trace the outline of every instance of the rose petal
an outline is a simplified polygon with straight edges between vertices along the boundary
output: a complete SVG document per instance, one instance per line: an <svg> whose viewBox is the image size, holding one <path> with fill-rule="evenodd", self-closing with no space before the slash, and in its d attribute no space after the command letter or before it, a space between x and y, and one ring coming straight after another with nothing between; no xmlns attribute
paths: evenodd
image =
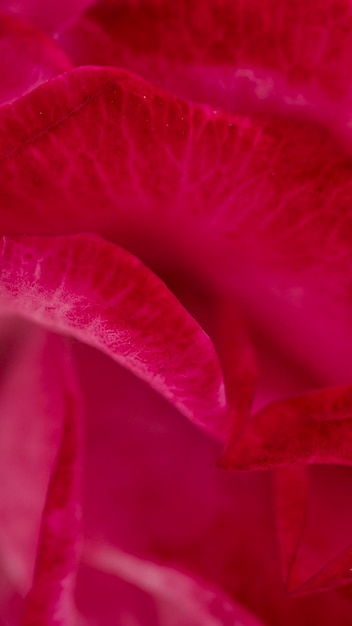
<svg viewBox="0 0 352 626"><path fill-rule="evenodd" d="M252 330L243 315L238 303L218 292L210 293L200 284L192 283L191 286L182 272L180 276L167 276L167 283L186 309L198 322L212 340L221 364L229 407L232 413L232 417L229 422L231 432L241 428L244 422L248 419L256 390L258 374L257 355L253 345Z"/></svg>
<svg viewBox="0 0 352 626"><path fill-rule="evenodd" d="M108 545L100 544L86 547L83 558L90 566L123 579L147 592L152 596L155 602L158 619L156 623L162 626L188 626L191 622L193 626L223 626L239 623L243 626L259 626L259 621L247 611L236 603L232 602L220 591L203 582L181 572L146 560L140 559Z"/></svg>
<svg viewBox="0 0 352 626"><path fill-rule="evenodd" d="M350 584L352 577L352 544L350 496L351 470L346 468L314 466L308 469L295 467L276 470L276 495L279 535L287 589L293 594L304 594L324 591L345 584Z"/></svg>
<svg viewBox="0 0 352 626"><path fill-rule="evenodd" d="M351 100L352 12L350 3L337 0L299 0L292 4L283 0L255 1L244 3L239 0L226 0L216 3L195 0L190 7L186 0L172 3L155 0L100 0L73 23L68 24L58 35L59 41L77 65L92 64L124 67L167 89L187 98L239 110L257 110L270 109L305 111L311 115L329 118L334 123L339 120L334 106Z"/></svg>
<svg viewBox="0 0 352 626"><path fill-rule="evenodd" d="M209 328L209 334L212 339L221 363L229 406L232 412L233 417L230 423L232 435L240 429L243 424L249 417L255 393L257 381L257 360L250 333L245 322L230 300L224 300L219 295L208 312L210 318L205 328Z"/></svg>
<svg viewBox="0 0 352 626"><path fill-rule="evenodd" d="M2 261L0 277L1 311L20 314L59 331L70 334L101 349L145 380L172 402L188 417L217 436L222 435L226 424L227 412L223 379L218 359L210 340L159 279L134 257L125 251L94 236L80 235L69 237L55 238L3 237Z"/></svg>
<svg viewBox="0 0 352 626"><path fill-rule="evenodd" d="M234 438L227 446L220 464L229 469L252 470L264 469L265 470L298 462L311 463L320 463L352 465L352 438L351 434L352 414L352 387L350 386L328 388L309 393L304 396L270 404L254 415L251 421L239 437Z"/></svg>
<svg viewBox="0 0 352 626"><path fill-rule="evenodd" d="M349 381L352 369L352 339L350 335L351 253L350 239L351 205L351 159L335 144L324 130L314 125L281 119L229 116L186 104L125 73L108 69L84 68L51 81L0 112L2 159L0 179L2 193L1 216L4 233L53 234L87 230L97 232L130 249L155 269L184 271L186 276L202 277L206 285L216 283L233 292L250 314L257 318L296 359L312 368L325 383L335 384Z"/></svg>
<svg viewBox="0 0 352 626"><path fill-rule="evenodd" d="M297 552L307 514L307 509L309 501L309 486L307 470L304 465L294 465L275 470L274 475L275 508L278 537L280 545L280 554L284 580L286 588L289 576L297 555Z"/></svg>
<svg viewBox="0 0 352 626"><path fill-rule="evenodd" d="M343 597L340 590L294 599L284 591L279 567L277 538L274 525L273 497L269 473L226 473L215 469L220 447L177 413L173 408L151 389L104 355L78 342L75 349L86 408L84 515L86 541L94 545L103 541L134 556L185 572L226 593L233 600L246 607L271 626L330 626L335 622L344 626L349 626L352 604L345 587ZM128 612L136 602L136 618L144 626L143 611L147 600L125 583L116 587L108 575L98 577L86 569L80 573L78 605L83 613L85 590L89 589L85 615L102 620L102 624L120 620L117 598L121 598L122 612Z"/></svg>
<svg viewBox="0 0 352 626"><path fill-rule="evenodd" d="M0 104L12 101L18 97L30 91L42 83L59 74L71 68L71 64L69 60L61 50L55 46L51 39L34 28L18 20L8 16L0 15L0 55L1 59L0 72Z"/></svg>
<svg viewBox="0 0 352 626"><path fill-rule="evenodd" d="M65 411L60 446L54 468L51 476L42 518L38 549L32 587L26 599L21 622L22 626L70 626L77 622L73 595L81 534L81 452L80 411L76 389L72 380L72 373L69 369L69 362L64 351L61 364L56 361L56 366L61 367L66 378L66 387L63 391L63 400Z"/></svg>

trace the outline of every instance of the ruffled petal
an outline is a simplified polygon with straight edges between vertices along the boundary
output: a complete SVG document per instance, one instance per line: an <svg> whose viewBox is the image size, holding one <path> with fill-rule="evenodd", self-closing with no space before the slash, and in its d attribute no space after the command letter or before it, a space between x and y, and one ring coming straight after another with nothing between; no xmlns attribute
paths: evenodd
<svg viewBox="0 0 352 626"><path fill-rule="evenodd" d="M21 314L55 330L67 333L101 349L149 383L191 419L216 436L224 435L227 416L227 408L222 373L212 342L161 281L137 259L122 249L91 234L57 238L4 237L1 260L0 280L1 312Z"/></svg>
<svg viewBox="0 0 352 626"><path fill-rule="evenodd" d="M33 27L11 17L0 14L0 55L1 59L0 72L0 104L12 101L53 77L70 69L71 65L70 61L60 49L56 47L51 39Z"/></svg>

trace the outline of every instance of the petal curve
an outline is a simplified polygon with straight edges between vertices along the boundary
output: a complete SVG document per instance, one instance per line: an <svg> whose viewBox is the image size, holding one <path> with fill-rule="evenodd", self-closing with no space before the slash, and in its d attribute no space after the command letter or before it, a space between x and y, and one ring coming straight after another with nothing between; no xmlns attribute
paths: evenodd
<svg viewBox="0 0 352 626"><path fill-rule="evenodd" d="M159 279L134 257L122 249L91 235L58 238L4 237L1 258L0 300L2 312L21 314L56 330L70 334L101 349L149 383L192 420L217 436L222 435L227 417L224 385L220 365L210 340Z"/></svg>

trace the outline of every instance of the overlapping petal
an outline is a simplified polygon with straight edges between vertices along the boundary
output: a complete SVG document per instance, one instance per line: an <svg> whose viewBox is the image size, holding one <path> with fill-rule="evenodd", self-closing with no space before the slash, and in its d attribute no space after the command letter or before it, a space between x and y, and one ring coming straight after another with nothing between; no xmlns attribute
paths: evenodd
<svg viewBox="0 0 352 626"><path fill-rule="evenodd" d="M0 215L5 233L52 235L94 231L134 252L162 275L205 281L207 291L226 292L238 315L229 318L227 304L213 320L212 336L219 355L236 425L245 421L253 398L256 379L254 354L241 325L243 313L252 323L263 346L279 345L291 372L297 363L303 390L315 379L320 386L349 382L352 374L351 303L351 157L322 127L288 117L299 110L345 132L349 151L351 5L334 0L257 3L194 3L190 9L183 2L100 2L58 35L75 62L121 65L190 100L209 102L213 109L186 103L125 72L87 67L51 81L0 112L2 201ZM5 249L14 251L19 240L21 251L8 266L5 310L23 314L101 348L153 385L196 422L217 435L224 432L225 395L220 365L211 344L189 316L193 348L177 340L176 360L169 359L176 340L164 333L148 290L143 291L146 275L140 273L132 300L130 283L116 300L106 267L116 252L91 257L99 270L93 277L82 274L89 253L99 245L90 243L81 255L67 243L45 242L21 237L16 241L8 237ZM308 594L349 583L351 556L348 508L349 468L306 468L306 464L351 464L351 388L335 387L264 407L246 427L240 438L236 427L222 463L236 469L277 469L276 501L283 567L288 591ZM220 532L208 532L215 549L240 561L236 574L222 559L200 551L195 556L188 536L182 536L193 524L182 525L182 508L163 524L162 491L157 487L134 509L128 488L143 481L135 469L122 488L109 479L107 505L89 461L88 534L99 529L89 497L102 498L102 510L118 497L131 509L132 528L112 514L111 540L152 559L170 560L205 575L221 588L248 605L247 592L255 586L246 579L245 569L255 570L255 562L229 539L235 516L232 510L221 517ZM258 577L261 590L250 601L261 616L288 624L349 624L350 612L337 595L326 595L320 605L313 599L290 603L263 581L271 570L263 552ZM103 299L121 305L128 341L110 323L114 315L101 315ZM218 105L230 110L279 111L288 118L226 114L215 109ZM41 12L47 27L63 19L65 3L50 18ZM156 451L157 477L168 466L161 450ZM255 406L266 405L272 391L266 389L255 398ZM43 597L53 598L39 583L37 599L45 612ZM205 355L206 368L195 362L195 353ZM286 393L276 379L273 396ZM142 516L147 530L142 538L138 536ZM142 515L147 509L159 532ZM135 307L142 294L149 306ZM223 498L209 497L216 510ZM143 443L137 437L137 454L143 455ZM144 346L152 325L152 345ZM260 478L250 483L256 496ZM199 524L192 500L189 509ZM326 495L334 504L332 512L326 502ZM196 478L192 495L200 489ZM145 310L135 321L134 311Z"/></svg>
<svg viewBox="0 0 352 626"><path fill-rule="evenodd" d="M161 281L137 259L122 249L95 236L80 235L59 238L3 237L0 276L0 305L3 313L23 315L57 331L67 333L101 349L145 380L194 421L217 436L224 435L227 416L227 408L221 368L211 341Z"/></svg>
<svg viewBox="0 0 352 626"><path fill-rule="evenodd" d="M171 269L192 277L203 277L207 284L216 283L236 294L249 314L257 315L281 343L316 370L329 383L347 382L352 368L349 312L350 302L351 159L322 128L311 124L278 118L250 118L223 114L185 103L124 72L110 69L87 68L77 70L51 81L0 112L2 146L1 175L2 198L1 215L4 231L10 233L56 234L86 230L97 232L134 252L151 266L167 275Z"/></svg>
<svg viewBox="0 0 352 626"><path fill-rule="evenodd" d="M151 389L101 354L79 343L75 349L85 398L86 414L84 514L86 540L93 546L103 542L141 559L182 571L214 588L220 589L271 626L310 626L314 624L329 626L336 621L343 626L349 625L351 606L350 599L337 590L300 598L290 598L283 588L279 567L277 537L274 521L273 494L269 473L228 473L217 470L215 464L220 452L219 446L190 424ZM112 581L111 575L99 576L90 569L82 568L78 581L77 603L82 613L88 588L86 615L90 611L96 620L118 619L120 607L125 614L136 602L136 619L143 625L143 609L153 601L141 590L139 594L126 583Z"/></svg>
<svg viewBox="0 0 352 626"><path fill-rule="evenodd" d="M239 437L234 437L228 444L221 462L224 467L243 470L265 470L296 463L318 463L352 465L352 438L351 434L352 414L352 386L325 388L300 397L272 403L254 415Z"/></svg>
<svg viewBox="0 0 352 626"><path fill-rule="evenodd" d="M240 435L228 445L221 463L226 467L244 470L276 468L275 474L277 519L284 575L288 590L297 593L311 593L350 583L352 562L351 551L352 539L349 500L351 473L350 469L338 467L322 467L306 468L309 464L352 465L351 429L352 399L351 386L318 390L297 398L271 404L253 416Z"/></svg>

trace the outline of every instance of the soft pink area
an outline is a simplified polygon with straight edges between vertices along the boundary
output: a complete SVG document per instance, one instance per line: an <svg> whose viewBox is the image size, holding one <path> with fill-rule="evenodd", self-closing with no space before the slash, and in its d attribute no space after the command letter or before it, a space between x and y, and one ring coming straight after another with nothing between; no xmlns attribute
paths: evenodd
<svg viewBox="0 0 352 626"><path fill-rule="evenodd" d="M55 76L64 72L71 68L71 63L62 51L55 45L51 39L40 31L16 19L0 14L0 103L3 104L14 100Z"/></svg>

